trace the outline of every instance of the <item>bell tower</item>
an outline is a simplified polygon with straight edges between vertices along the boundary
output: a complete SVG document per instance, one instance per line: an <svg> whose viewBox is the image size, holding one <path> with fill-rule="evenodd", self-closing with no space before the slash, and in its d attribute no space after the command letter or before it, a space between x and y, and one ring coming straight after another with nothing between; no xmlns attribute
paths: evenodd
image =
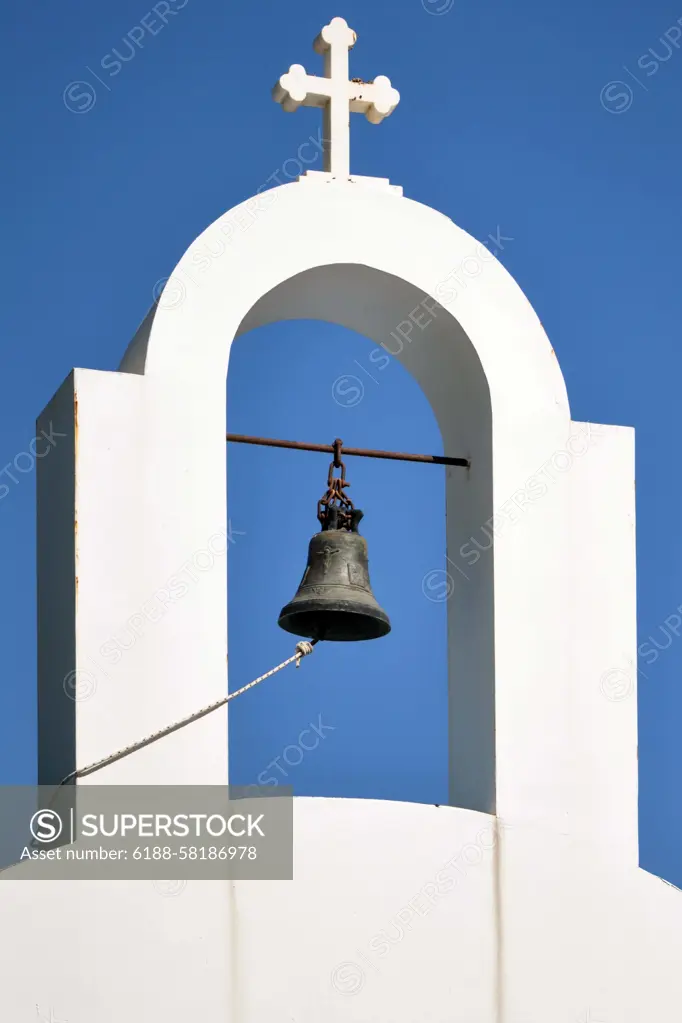
<svg viewBox="0 0 682 1023"><path fill-rule="evenodd" d="M324 170L256 195L220 216L187 248L167 286L181 301L157 301L114 372L75 368L38 421L71 438L38 465L39 693L41 781L48 783L226 695L227 599L224 575L199 567L228 551L225 380L232 341L261 325L285 319L316 318L361 332L379 346L400 326L408 340L397 356L421 386L437 417L446 451L467 461L446 471L447 553L453 593L448 603L450 806L356 799L297 798L294 804L294 881L189 883L177 898L162 898L137 882L34 882L7 872L0 884L0 914L11 932L0 1016L23 1020L27 983L41 1004L73 1005L68 1021L182 1022L195 1017L253 1023L371 1020L377 1023L556 1023L676 1021L682 988L676 956L682 925L680 894L638 868L637 796L634 437L631 428L574 422L555 351L523 291L490 252L441 213L406 197L388 180L350 174L348 116L360 111L375 125L393 112L400 98L388 79L349 80L348 53L356 37L344 20L335 17L314 40L324 76L293 64L274 86L274 98L288 113L306 105L321 108L327 137ZM225 784L228 780L226 708L95 774L98 784ZM364 588L364 559L350 509L337 502L336 520L312 541L307 579L281 615L297 633L314 571L332 588L337 567L354 565ZM484 268L476 287L452 296L452 277L475 258ZM111 657L111 632L126 621L137 638L121 658ZM433 318L434 344L408 342L426 308ZM218 242L225 253L208 265L193 257ZM191 576L171 618L161 611ZM352 528L329 540L346 513ZM387 628L379 607L364 616ZM331 623L340 609L326 590ZM90 698L72 698L88 685Z"/></svg>
<svg viewBox="0 0 682 1023"><path fill-rule="evenodd" d="M297 64L277 81L272 96L288 113L306 105L320 108L328 128L326 169L261 194L223 215L190 246L165 286L183 302L159 299L130 344L116 374L75 369L40 420L75 437L61 458L51 458L40 481L39 544L72 552L64 561L40 561L40 637L41 777L52 783L73 769L220 698L225 692L227 598L222 574L192 569L196 552L227 549L224 384L232 339L281 319L319 319L351 328L381 345L399 327L407 339L421 316L430 315L433 344L405 344L396 356L417 380L435 411L446 453L462 457L463 466L448 467L446 485L447 554L452 594L448 602L450 806L583 828L608 845L617 829L621 848L636 860L636 720L634 699L621 707L617 723L599 688L600 676L613 668L629 671L635 659L633 431L572 422L564 380L551 344L524 294L491 252L440 214L403 196L387 179L357 178L346 172L350 112L357 111L376 124L396 109L400 96L386 78L367 83L348 80L348 54L356 34L338 17L322 29L314 48L324 56L325 77L310 76ZM228 777L224 710L103 771L112 780L221 783ZM586 777L572 767L585 713L593 723L595 745ZM140 639L114 664L106 645L116 624L130 621ZM170 617L159 613L183 569L197 577ZM72 701L61 682L69 674L81 681L96 680L97 700ZM453 273L475 261L483 269L475 289L462 289L453 302ZM311 576L283 613L282 625L297 630ZM332 570L323 528L309 571ZM226 251L200 272L194 253L222 244ZM598 602L612 609L597 631L586 609ZM343 542L359 547L349 562L362 566L361 538L351 528ZM379 607L369 615L381 630L388 624ZM63 721L59 743L54 742L54 720ZM73 602L61 597L78 579ZM609 758L597 752L607 740Z"/></svg>

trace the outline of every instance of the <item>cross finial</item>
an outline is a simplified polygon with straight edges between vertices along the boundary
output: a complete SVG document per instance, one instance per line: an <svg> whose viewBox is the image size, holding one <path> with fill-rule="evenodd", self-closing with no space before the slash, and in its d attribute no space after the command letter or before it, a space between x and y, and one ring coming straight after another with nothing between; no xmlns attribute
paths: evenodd
<svg viewBox="0 0 682 1023"><path fill-rule="evenodd" d="M293 64L272 89L273 98L288 112L294 112L301 105L323 108L324 118L324 145L323 150L324 170L340 178L346 178L350 175L349 156L350 112L364 113L370 123L377 124L390 115L398 104L400 96L387 77L378 75L371 83L356 79L349 81L349 51L356 42L356 35L343 18L337 17L324 27L313 43L313 49L324 56L324 77L307 75L305 68L299 64Z"/></svg>

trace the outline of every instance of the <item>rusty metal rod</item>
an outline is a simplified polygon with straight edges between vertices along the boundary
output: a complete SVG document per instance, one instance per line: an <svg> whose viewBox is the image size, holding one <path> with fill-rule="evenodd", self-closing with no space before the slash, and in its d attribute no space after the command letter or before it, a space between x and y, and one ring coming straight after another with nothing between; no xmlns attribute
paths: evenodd
<svg viewBox="0 0 682 1023"><path fill-rule="evenodd" d="M383 459L399 460L433 464L448 465L469 468L470 464L468 459L436 455L428 455L404 453L347 447L342 446L342 454ZM233 434L227 434L225 439L229 442L241 443L318 452L335 455L335 447L331 445L308 444L304 442L292 441Z"/></svg>

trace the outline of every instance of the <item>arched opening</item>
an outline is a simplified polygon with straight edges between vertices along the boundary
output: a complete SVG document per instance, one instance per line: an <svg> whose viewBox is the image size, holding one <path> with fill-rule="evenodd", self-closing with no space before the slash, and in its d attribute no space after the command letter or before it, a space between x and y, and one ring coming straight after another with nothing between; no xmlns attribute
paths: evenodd
<svg viewBox="0 0 682 1023"><path fill-rule="evenodd" d="M229 716L230 777L233 784L291 785L296 795L379 798L443 804L448 802L448 718L445 566L444 467L345 457L350 499L366 513L359 529L369 546L370 576L375 595L392 620L389 636L372 642L321 644L299 670L277 676L234 703ZM443 452L436 419L415 380L395 359L357 333L318 321L291 321L258 328L233 345L228 375L228 432L330 443L338 435L346 444L387 450ZM310 535L318 531L317 502L325 490L330 458L322 454L232 444L228 445L228 481L231 542L228 584L230 678L233 689L290 654L296 641L276 625L280 608L292 597L303 573ZM255 377L262 401L249 402Z"/></svg>
<svg viewBox="0 0 682 1023"><path fill-rule="evenodd" d="M471 458L472 469L449 468L444 472L446 557L425 567L419 582L424 605L444 605L447 618L447 645L442 674L447 676L447 704L442 704L442 723L447 735L447 799L451 804L489 812L495 809L495 766L493 590L493 549L477 550L471 543L492 516L492 424L488 386L477 353L453 316L414 286L391 275L354 263L313 268L284 282L257 302L243 321L236 336L282 320L320 320L360 333L381 347L367 351L367 368L373 364L376 372L386 352L401 363L419 385L435 416L445 453ZM266 544L276 550L282 570L272 575L289 580L279 606L292 596L303 569L307 548L301 537L315 533L314 504L323 489L326 463L320 462L320 493L296 493L291 515L302 535L290 549L285 547L287 512L278 493L273 503ZM380 515L368 506L367 528L373 584L380 601L384 599L379 580L386 574L377 533ZM437 772L423 784L389 794L384 777L385 797L445 802L446 785L438 787ZM371 772L361 778L327 778L326 795L372 795ZM337 378L356 377L337 384L341 400L355 400L360 371L352 374L353 358L347 371L341 358L337 375L329 381L329 393ZM349 672L354 658L362 658L366 675L372 673L366 661L380 656L380 640L372 653L371 643L343 653ZM388 552L389 558L410 564L405 553L410 532L408 493L404 512L403 541ZM396 469L352 461L358 494L362 491L363 474L388 474ZM300 401L313 400L306 385L306 365L297 363L294 383ZM416 634L414 640L414 688L419 694L419 671L427 661ZM402 753L408 772L417 755L403 734ZM407 430L403 446L384 442L375 446L416 450ZM312 723L306 720L298 731L293 724L290 746L300 747L299 732ZM357 446L374 446L364 436L343 437ZM262 780L276 777L265 763L258 772ZM410 466L409 473L440 472L432 467ZM334 658L337 650L330 646L317 660ZM324 457L296 453L297 462ZM273 452L261 456L264 474ZM276 617L279 595L267 612ZM289 760L302 760L301 752L289 751ZM236 543L229 553L238 565ZM420 730L424 743L429 730ZM258 777L234 779L244 783ZM304 685L298 677L290 685Z"/></svg>

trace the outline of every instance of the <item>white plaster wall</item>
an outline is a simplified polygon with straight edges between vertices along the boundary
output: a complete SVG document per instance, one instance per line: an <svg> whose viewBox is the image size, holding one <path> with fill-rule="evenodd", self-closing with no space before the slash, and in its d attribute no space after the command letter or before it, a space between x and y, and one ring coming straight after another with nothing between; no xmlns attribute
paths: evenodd
<svg viewBox="0 0 682 1023"><path fill-rule="evenodd" d="M75 500L70 528L75 537L76 600L59 610L61 632L75 632L75 681L66 683L63 662L53 663L45 650L39 682L39 699L46 735L56 717L72 716L76 766L83 767L223 697L226 691L227 612L226 607L227 526L224 487L224 384L215 442L195 443L190 432L174 435L178 395L169 395L153 381L136 375L76 369L60 391L58 408L69 406L76 421L73 444L76 477ZM223 709L107 768L82 780L82 784L224 784L227 779L226 713ZM44 493L44 531L55 530L43 543L58 550L68 523L53 520L50 493ZM70 567L47 556L38 576L61 579ZM57 784L68 771L48 769L52 759L45 757L41 784ZM219 453L223 468L216 481L204 468L204 460ZM193 556L212 545L213 565L205 555L192 565ZM45 623L56 613L53 606L44 607ZM189 400L190 381L182 399Z"/></svg>
<svg viewBox="0 0 682 1023"><path fill-rule="evenodd" d="M297 799L295 811L295 882L191 882L176 896L164 896L150 883L40 882L3 880L0 884L3 918L3 983L0 993L1 1018L23 1023L36 1020L35 1004L67 1023L184 1023L189 1019L314 1023L321 1018L357 1020L456 1020L486 1023L494 1018L495 977L493 854L496 839L494 819L468 811L365 800ZM474 866L452 867L439 878L443 894L433 891L439 872L468 845ZM395 944L381 956L369 946L385 930ZM399 915L411 899L422 915L411 914L402 925ZM31 865L21 865L13 871L28 874Z"/></svg>
<svg viewBox="0 0 682 1023"><path fill-rule="evenodd" d="M184 1023L188 1019L218 1018L243 1023L317 1023L321 1019L359 1023L567 1023L677 1023L682 985L677 963L681 918L679 892L619 859L617 845L610 863L588 844L547 827L532 827L454 808L372 801L298 798L295 807L295 880L291 882L190 882L176 895L164 895L150 883L41 882L2 880L3 952L2 1018L21 1023L36 1020L36 1003L47 1018L68 1023ZM12 868L26 875L31 866Z"/></svg>
<svg viewBox="0 0 682 1023"><path fill-rule="evenodd" d="M616 858L632 867L638 863L637 645L636 608L635 471L634 429L580 423L591 442L585 454L575 457L567 474L571 545L569 658L572 700L563 726L565 773L577 772L579 781L566 808L569 829L588 838L608 863Z"/></svg>
<svg viewBox="0 0 682 1023"><path fill-rule="evenodd" d="M151 884L58 884L0 879L4 980L0 990L0 1019L34 1020L36 1004L71 1023L175 1023L197 1017L255 1023L341 1021L502 1023L678 1021L682 985L675 961L682 925L680 893L637 868L634 507L633 432L608 426L539 495L530 482L562 451L579 449L586 424L571 423L563 378L541 324L509 274L493 259L426 335L416 335L400 355L433 403L448 451L473 457L471 475L453 469L448 479L448 553L452 559L494 512L495 554L482 556L450 600L450 639L461 637L467 656L451 652L452 801L467 805L497 799L497 844L423 915L405 906L495 818L469 809L357 800L296 799L294 883L189 884L176 898L160 896ZM75 752L79 766L224 694L226 683L226 589L222 563L202 575L158 622L141 624L142 635L116 666L101 658L101 647L217 532L226 528L224 382L230 342L237 332L282 315L326 315L380 339L407 315L401 303L418 293L443 297L438 285L476 249L476 242L441 215L395 194L349 185L302 182L275 190L228 213L192 246L175 272L170 296L144 324L117 374L78 370L59 407L77 398L75 510L78 599L68 611L74 626L76 667L96 679L94 691L73 703ZM225 716L217 714L90 778L92 782L225 782L228 762ZM376 938L397 921L407 933L381 956ZM44 699L60 701L61 679L43 675ZM353 313L340 311L339 293L358 296ZM205 239L223 241L224 253L208 259ZM483 621L477 640L485 655L461 632ZM612 670L631 671L630 684Z"/></svg>

